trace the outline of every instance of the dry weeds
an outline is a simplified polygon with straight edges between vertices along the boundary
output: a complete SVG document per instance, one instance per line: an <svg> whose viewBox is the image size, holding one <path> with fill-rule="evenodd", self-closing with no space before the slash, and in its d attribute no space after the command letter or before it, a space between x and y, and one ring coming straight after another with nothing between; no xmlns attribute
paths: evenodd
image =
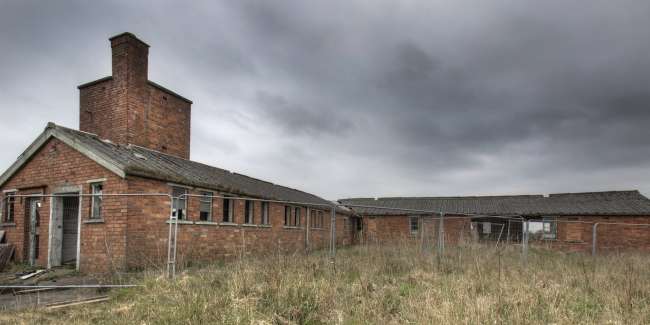
<svg viewBox="0 0 650 325"><path fill-rule="evenodd" d="M56 312L36 310L0 314L0 322L28 324L37 323L85 324L202 324L211 323L234 324L368 324L412 323L423 324L650 324L650 260L647 255L623 254L597 258L539 250L530 252L527 267L522 265L519 252L514 246L500 251L483 245L449 249L439 263L434 255L421 251L418 246L402 245L394 246L363 246L339 250L335 265L325 254L274 256L266 258L254 258L187 269L172 283L158 273L145 276L144 287L113 292L111 303L84 306Z"/></svg>

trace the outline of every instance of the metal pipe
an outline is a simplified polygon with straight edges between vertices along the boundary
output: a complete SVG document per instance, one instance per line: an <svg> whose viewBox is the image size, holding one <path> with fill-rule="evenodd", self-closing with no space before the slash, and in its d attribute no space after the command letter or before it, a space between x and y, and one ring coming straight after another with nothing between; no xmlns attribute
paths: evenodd
<svg viewBox="0 0 650 325"><path fill-rule="evenodd" d="M334 258L336 254L336 205L333 205L332 209L331 210L331 227L330 246L330 255L333 259Z"/></svg>
<svg viewBox="0 0 650 325"><path fill-rule="evenodd" d="M529 222L527 219L524 223L524 231L523 238L524 240L522 244L522 256L524 264L525 265L527 265L528 254L529 234Z"/></svg>
<svg viewBox="0 0 650 325"><path fill-rule="evenodd" d="M62 288L62 289L69 288L121 288L140 287L144 287L144 285L101 285L96 285L0 285L0 289L48 289L53 288L51 289Z"/></svg>

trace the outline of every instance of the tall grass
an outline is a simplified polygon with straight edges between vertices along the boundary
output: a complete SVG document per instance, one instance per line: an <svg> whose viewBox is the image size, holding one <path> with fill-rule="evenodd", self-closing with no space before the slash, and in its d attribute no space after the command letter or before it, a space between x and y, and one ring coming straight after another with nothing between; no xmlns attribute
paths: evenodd
<svg viewBox="0 0 650 325"><path fill-rule="evenodd" d="M527 266L522 265L519 252L513 248L498 250L485 246L470 246L462 248L448 248L443 258L439 259L415 246L404 244L394 246L363 246L340 250L334 263L325 254L299 255L277 255L264 258L253 258L187 269L172 282L159 275L148 275L142 280L143 288L113 292L114 300L104 305L90 305L54 312L40 310L6 313L0 316L0 322L33 323L51 322L65 324L83 323L134 324L202 324L206 323L245 324L324 324L409 323L432 324L551 324L650 324L650 258L642 255L614 255L595 259L582 255L571 255L540 250L530 252Z"/></svg>

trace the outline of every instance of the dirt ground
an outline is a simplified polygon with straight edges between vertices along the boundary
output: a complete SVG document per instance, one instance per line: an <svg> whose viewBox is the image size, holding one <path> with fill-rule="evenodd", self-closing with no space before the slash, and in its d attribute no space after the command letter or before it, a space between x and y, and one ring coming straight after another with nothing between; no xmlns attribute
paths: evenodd
<svg viewBox="0 0 650 325"><path fill-rule="evenodd" d="M71 301L83 300L105 295L105 290L101 290L94 288L54 289L7 288L2 286L21 285L58 285L98 284L97 280L90 277L78 274L74 269L65 267L52 269L27 279L23 280L20 277L36 270L34 269L23 268L20 266L14 266L0 274L0 311L5 310L16 310L40 307Z"/></svg>

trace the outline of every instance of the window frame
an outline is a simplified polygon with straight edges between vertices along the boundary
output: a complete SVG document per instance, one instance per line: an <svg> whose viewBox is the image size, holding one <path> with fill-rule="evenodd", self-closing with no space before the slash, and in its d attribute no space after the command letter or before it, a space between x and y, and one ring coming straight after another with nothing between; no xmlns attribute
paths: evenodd
<svg viewBox="0 0 650 325"><path fill-rule="evenodd" d="M269 216L269 202L261 201L260 209L261 211L261 217L260 224L263 225L270 225Z"/></svg>
<svg viewBox="0 0 650 325"><path fill-rule="evenodd" d="M292 211L291 206L287 205L285 205L284 208L284 226L287 227L291 227L291 209Z"/></svg>
<svg viewBox="0 0 650 325"><path fill-rule="evenodd" d="M90 186L90 193L92 194L91 199L89 219L96 220L100 220L104 217L102 216L103 200L103 182L93 182L89 184ZM98 196L95 191L98 185L100 187ZM98 203L99 207L96 212L95 208Z"/></svg>
<svg viewBox="0 0 650 325"><path fill-rule="evenodd" d="M254 211L255 211L254 206L254 201L250 200L245 200L244 205L244 224L251 225L255 224Z"/></svg>
<svg viewBox="0 0 650 325"><path fill-rule="evenodd" d="M299 227L301 226L301 212L302 208L300 207L294 207L294 225L292 226Z"/></svg>
<svg viewBox="0 0 650 325"><path fill-rule="evenodd" d="M4 192L4 196L5 200L2 209L2 223L15 223L15 208L16 199L15 195L17 194L17 190L13 190ZM9 208L11 203L11 210Z"/></svg>
<svg viewBox="0 0 650 325"><path fill-rule="evenodd" d="M420 217L418 216L409 216L409 233L413 236L418 235L420 232ZM415 224L415 228L414 230L414 226ZM415 222L415 223L413 222L414 220Z"/></svg>
<svg viewBox="0 0 650 325"><path fill-rule="evenodd" d="M552 217L548 216L546 217L542 217L542 239L545 240L557 240L557 222L556 217ZM547 224L549 229L547 232Z"/></svg>
<svg viewBox="0 0 650 325"><path fill-rule="evenodd" d="M321 210L311 209L310 212L310 225L311 229L323 229L323 211Z"/></svg>
<svg viewBox="0 0 650 325"><path fill-rule="evenodd" d="M187 195L189 191L184 187L172 185L171 187L172 197L172 213L176 215L176 219L180 221L183 220L187 220L188 201L186 196L182 199L179 198L184 194ZM179 218L178 214L179 206L182 201L184 209L179 209L183 212ZM176 191L183 192L179 195L175 195Z"/></svg>
<svg viewBox="0 0 650 325"><path fill-rule="evenodd" d="M200 191L199 204L199 214L198 219L201 221L207 222L211 222L213 219L213 200L214 192L208 191ZM203 204L208 204L208 211L204 211L203 208ZM204 220L202 213L207 212L207 216Z"/></svg>
<svg viewBox="0 0 650 325"><path fill-rule="evenodd" d="M225 223L234 223L234 201L232 197L225 197L223 198L222 199L222 222Z"/></svg>

